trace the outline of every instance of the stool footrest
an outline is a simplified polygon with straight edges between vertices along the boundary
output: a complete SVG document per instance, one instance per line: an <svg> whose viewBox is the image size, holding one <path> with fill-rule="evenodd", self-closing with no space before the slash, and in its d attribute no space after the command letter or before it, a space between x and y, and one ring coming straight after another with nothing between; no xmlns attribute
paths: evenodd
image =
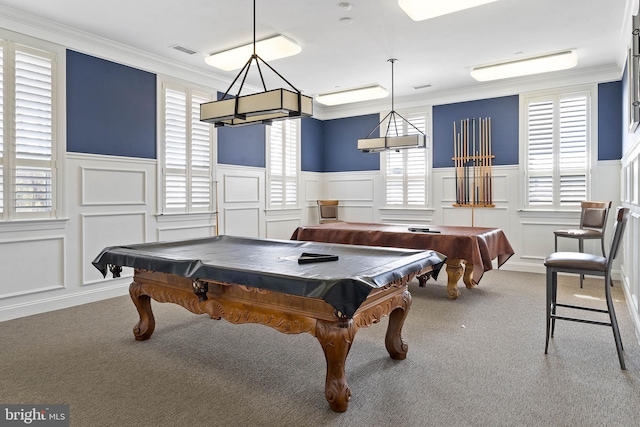
<svg viewBox="0 0 640 427"><path fill-rule="evenodd" d="M555 306L558 307L562 307L581 310L594 312L603 313L609 313L609 311L608 310L593 308L580 306L568 305L569 304L556 303Z"/></svg>
<svg viewBox="0 0 640 427"><path fill-rule="evenodd" d="M597 325L607 326L611 327L612 325L611 323L596 321L584 319L568 317L555 315L551 315L550 317L551 319L562 320L572 321L575 322L592 324Z"/></svg>

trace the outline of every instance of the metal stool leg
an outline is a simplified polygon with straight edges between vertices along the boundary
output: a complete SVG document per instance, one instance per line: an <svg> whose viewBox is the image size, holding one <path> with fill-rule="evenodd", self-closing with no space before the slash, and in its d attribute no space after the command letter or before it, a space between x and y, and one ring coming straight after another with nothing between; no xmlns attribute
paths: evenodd
<svg viewBox="0 0 640 427"><path fill-rule="evenodd" d="M582 238L579 239L579 251L580 253L584 253L584 242ZM584 288L583 287L584 274L580 274L580 288Z"/></svg>
<svg viewBox="0 0 640 427"><path fill-rule="evenodd" d="M620 364L622 370L626 370L625 360L624 362L623 348L619 330L610 291L610 284L611 280L609 274L605 279L605 289L607 305L615 342Z"/></svg>
<svg viewBox="0 0 640 427"><path fill-rule="evenodd" d="M546 330L545 355L548 351L549 342L551 331L552 291L553 288L552 279L553 274L550 268L547 268L546 275Z"/></svg>

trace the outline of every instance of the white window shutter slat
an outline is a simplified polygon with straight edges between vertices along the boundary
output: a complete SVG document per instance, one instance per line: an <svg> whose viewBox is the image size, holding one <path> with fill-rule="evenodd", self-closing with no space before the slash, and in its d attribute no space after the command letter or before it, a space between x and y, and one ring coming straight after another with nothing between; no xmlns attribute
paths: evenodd
<svg viewBox="0 0 640 427"><path fill-rule="evenodd" d="M53 139L53 75L51 58L39 55L16 48L14 69L15 75L14 121L16 166L15 171L15 213L48 213L52 211L53 205L52 161Z"/></svg>
<svg viewBox="0 0 640 427"><path fill-rule="evenodd" d="M298 135L299 119L291 119L289 120L277 121L272 123L269 130L269 198L269 206L272 208L283 208L297 206L298 190Z"/></svg>
<svg viewBox="0 0 640 427"><path fill-rule="evenodd" d="M4 153L4 111L5 111L4 104L4 91L5 87L4 80L4 67L0 65L0 165L4 164L3 163ZM4 64L4 47L0 45L0 64ZM3 204L0 204L0 209L2 209ZM0 179L4 176L0 174ZM0 188L0 193L2 192L2 188Z"/></svg>

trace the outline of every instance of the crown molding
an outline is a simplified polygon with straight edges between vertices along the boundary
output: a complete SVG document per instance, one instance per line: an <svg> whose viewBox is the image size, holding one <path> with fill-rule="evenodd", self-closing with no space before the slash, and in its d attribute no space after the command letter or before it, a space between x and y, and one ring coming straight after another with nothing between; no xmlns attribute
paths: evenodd
<svg viewBox="0 0 640 427"><path fill-rule="evenodd" d="M63 46L69 49L136 68L153 73L171 76L218 90L223 90L231 84L232 80L224 77L173 61L139 49L68 26L14 9L0 4L0 27L14 32L23 34Z"/></svg>
<svg viewBox="0 0 640 427"><path fill-rule="evenodd" d="M609 65L575 70L569 70L484 83L452 89L439 91L435 90L423 91L418 95L401 97L394 100L396 109L400 111L419 107L470 101L505 96L516 95L526 92L587 84L602 83L621 80L623 69L618 63ZM390 107L390 99L386 99L354 104L349 104L322 109L321 115L314 114L314 117L324 120L364 115L388 111Z"/></svg>

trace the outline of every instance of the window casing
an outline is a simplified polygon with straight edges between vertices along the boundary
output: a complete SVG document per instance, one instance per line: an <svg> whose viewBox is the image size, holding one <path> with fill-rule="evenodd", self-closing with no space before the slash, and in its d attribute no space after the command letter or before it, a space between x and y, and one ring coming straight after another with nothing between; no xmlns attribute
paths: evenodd
<svg viewBox="0 0 640 427"><path fill-rule="evenodd" d="M268 145L267 149L268 157L267 161L268 167L267 175L268 179L267 187L268 191L268 208L273 209L297 208L298 204L299 155L300 137L300 119L288 119L274 122L267 128L267 137Z"/></svg>
<svg viewBox="0 0 640 427"><path fill-rule="evenodd" d="M390 207L408 208L425 207L427 203L428 158L429 140L427 137L427 147L404 149L396 151L385 151L381 157L385 180L385 195L386 205ZM417 128L427 135L427 114L423 112L414 112L401 115L413 125L413 127L398 117L395 123L389 123L389 136L418 134Z"/></svg>
<svg viewBox="0 0 640 427"><path fill-rule="evenodd" d="M592 162L592 135L596 133L591 129L595 121L592 117L592 90L584 90L550 93L523 97L521 112L523 146L521 150L521 165L523 169L524 207L531 209L551 209L555 210L574 209L579 206L580 202L589 198L590 174Z"/></svg>
<svg viewBox="0 0 640 427"><path fill-rule="evenodd" d="M200 104L213 100L213 96L182 85L164 83L162 93L162 151L163 155L162 178L163 185L162 198L162 209L164 213L178 213L211 212L215 209L213 177L213 132L212 125L200 121Z"/></svg>
<svg viewBox="0 0 640 427"><path fill-rule="evenodd" d="M56 218L59 214L60 196L60 186L58 179L57 161L60 149L57 144L58 125L56 119L58 96L57 84L58 68L57 53L27 45L30 40L24 36L16 35L22 42L15 41L8 33L8 37L0 40L0 216L1 220Z"/></svg>

